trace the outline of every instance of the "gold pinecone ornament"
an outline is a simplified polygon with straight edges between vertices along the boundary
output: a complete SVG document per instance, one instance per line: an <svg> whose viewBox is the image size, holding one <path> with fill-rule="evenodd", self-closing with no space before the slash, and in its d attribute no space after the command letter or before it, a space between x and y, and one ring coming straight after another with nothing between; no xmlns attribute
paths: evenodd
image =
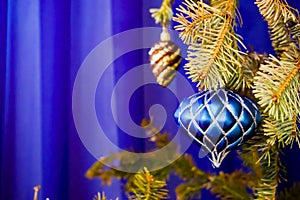
<svg viewBox="0 0 300 200"><path fill-rule="evenodd" d="M150 49L149 54L149 58L152 69L152 72L156 78L157 83L163 87L165 87L172 81L176 74L180 65L182 59L181 56L181 51L179 47L174 43L170 41L170 35L168 31L165 27L163 27L163 31L160 36L160 41L154 44L152 48Z"/></svg>

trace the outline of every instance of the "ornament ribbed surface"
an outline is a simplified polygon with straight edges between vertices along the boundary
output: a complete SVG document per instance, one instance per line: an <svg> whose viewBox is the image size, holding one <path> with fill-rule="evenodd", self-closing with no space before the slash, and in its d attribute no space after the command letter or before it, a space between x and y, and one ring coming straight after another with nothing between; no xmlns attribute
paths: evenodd
<svg viewBox="0 0 300 200"><path fill-rule="evenodd" d="M179 67L182 59L180 53L181 55L181 51L179 47L174 43L170 41L160 41L156 43L155 43L149 52L149 58L152 69L152 71L155 76L157 81L161 86L166 87L173 79L174 78Z"/></svg>
<svg viewBox="0 0 300 200"><path fill-rule="evenodd" d="M261 117L258 109L255 103L251 100L245 97L222 88L217 90L200 92L189 97L183 100L179 106L174 116L179 125L184 128L197 144L201 145L201 148L207 153L214 166L219 167L222 161L229 152L231 150L239 145L253 135L261 122Z"/></svg>

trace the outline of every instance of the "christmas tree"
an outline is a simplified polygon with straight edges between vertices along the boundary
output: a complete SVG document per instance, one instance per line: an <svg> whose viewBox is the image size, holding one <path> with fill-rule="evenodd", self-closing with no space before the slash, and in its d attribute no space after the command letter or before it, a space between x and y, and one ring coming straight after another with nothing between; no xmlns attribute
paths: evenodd
<svg viewBox="0 0 300 200"><path fill-rule="evenodd" d="M164 27L168 26L170 20L177 22L175 30L179 31L181 40L188 46L187 62L184 68L189 79L196 83L200 92L180 104L176 118L178 122L200 145L204 147L217 168L229 152L239 146L238 152L243 163L243 167L231 173L209 173L202 170L197 167L191 155L186 153L168 166L158 170L150 172L146 169L155 164L155 158L147 158L149 165L136 174L120 171L113 168L106 168L104 164L110 161L118 160L120 165L131 167L132 163L141 161L132 159L125 151L101 159L88 170L87 177L92 178L99 177L103 184L109 184L113 177L127 180L125 187L130 199L168 199L168 192L165 188L167 180L171 173L178 175L183 181L176 188L177 199L201 199L201 189L208 189L220 199L300 199L300 184L296 184L292 187L279 192L278 187L281 181L285 181L285 167L281 160L282 150L287 147L295 147L294 142L300 146L299 137L299 125L300 101L299 93L300 85L299 39L300 33L299 15L297 10L289 6L285 0L257 0L255 3L262 17L268 24L269 33L275 55L255 52L246 48L241 37L236 32L236 27L242 23L237 0L212 0L208 2L193 0L184 0L173 17L172 4L171 0L164 0L160 8L150 10L155 21ZM193 104L208 100L204 98L213 98L214 94L225 108L229 108L228 103L239 102L232 109L246 110L252 116L243 120L233 115L234 110L227 109L241 131L233 133L236 138L231 142L229 130L222 130L222 139L219 134L215 142L208 131L203 131L199 114L192 113L195 108ZM166 133L161 133L150 139L156 144L153 150L166 146L170 139ZM169 56L163 70L168 69L174 74L177 69L177 65L172 67L174 57ZM176 146L172 146L174 154L161 155L170 160L178 154ZM209 113L205 118L214 117L213 121L221 119ZM198 124L195 130L190 127L196 120ZM184 113L188 106L190 110L188 116ZM147 121L143 121L142 126L150 126ZM168 37L162 36L162 40L169 41ZM248 135L246 127L251 127ZM207 109L211 109L208 105L204 105ZM244 126L245 121L250 122Z"/></svg>

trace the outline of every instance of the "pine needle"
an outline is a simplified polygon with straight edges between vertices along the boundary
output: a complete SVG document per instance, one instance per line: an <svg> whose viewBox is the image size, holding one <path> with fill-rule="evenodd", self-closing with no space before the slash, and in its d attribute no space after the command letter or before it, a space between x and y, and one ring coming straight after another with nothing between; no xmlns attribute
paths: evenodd
<svg viewBox="0 0 300 200"><path fill-rule="evenodd" d="M289 34L292 41L292 42L296 44L298 49L299 49L300 45L300 24L298 18L297 21L293 21L293 19L291 19L289 20L285 23L285 26L287 30L288 34Z"/></svg>
<svg viewBox="0 0 300 200"><path fill-rule="evenodd" d="M293 115L295 116L291 119L287 119L284 121L277 121L274 119L269 117L264 120L263 128L265 136L269 137L268 138L266 142L270 145L272 146L274 145L278 145L278 148L283 148L289 145L291 148L293 145L295 141L298 145L300 147L299 137L299 133L297 125L297 121L298 121L297 115Z"/></svg>
<svg viewBox="0 0 300 200"><path fill-rule="evenodd" d="M260 164L262 165L263 173L263 175L259 183L255 188L255 192L257 196L256 198L257 200L261 200L270 199L275 200L277 195L277 189L278 185L282 179L281 175L285 170L280 160L278 148L270 148L268 154L269 152L269 156L270 160L266 159L262 159Z"/></svg>
<svg viewBox="0 0 300 200"><path fill-rule="evenodd" d="M259 100L258 103L263 108L264 108L263 112L273 117L277 120L281 120L282 122L286 119L292 119L295 113L300 113L300 103L299 90L300 84L299 80L300 76L299 72L300 66L300 62L296 59L291 57L286 53L284 58L280 62L275 56L270 55L266 63L261 66L259 71L254 79L254 90L253 90L255 97Z"/></svg>
<svg viewBox="0 0 300 200"><path fill-rule="evenodd" d="M254 78L261 64L263 64L268 58L266 54L260 54L256 52L252 51L254 52L248 52L248 53L244 55L244 58L240 68L238 68L238 71L232 78L228 83L226 87L227 88L236 92L240 93L245 94L251 90L253 86L253 84ZM252 96L249 94L247 94L247 96Z"/></svg>
<svg viewBox="0 0 300 200"><path fill-rule="evenodd" d="M243 54L239 49L238 43L243 47L240 37L234 32L236 9L234 0L216 1L215 2L218 7L213 7L206 4L202 1L194 2L190 0L185 0L181 6L177 10L179 11L173 19L181 25L175 26L175 29L181 32L180 37L185 43L189 44L187 61L189 62L184 66L190 79L194 82L198 82L197 86L206 89L212 89L224 86L228 82L241 66L243 58Z"/></svg>
<svg viewBox="0 0 300 200"><path fill-rule="evenodd" d="M270 38L271 36L272 46L273 46L276 53L279 57L281 57L282 53L287 51L291 48L296 48L296 45L292 43L289 33L288 33L285 25L289 20L296 21L297 21L297 11L289 6L285 0L256 0L255 4L256 3L258 7L261 14L267 22L268 23ZM292 45L293 47L290 46Z"/></svg>
<svg viewBox="0 0 300 200"><path fill-rule="evenodd" d="M292 187L288 188L286 188L282 191L280 192L278 196L278 200L293 200L300 199L300 184L299 182L292 184Z"/></svg>
<svg viewBox="0 0 300 200"><path fill-rule="evenodd" d="M155 19L155 23L157 24L160 23L163 25L161 26L166 26L172 18L173 14L172 8L171 5L171 1L173 0L164 0L162 3L160 8L152 8L148 11L151 13L151 17Z"/></svg>
<svg viewBox="0 0 300 200"><path fill-rule="evenodd" d="M166 187L166 182L163 180L156 180L150 173L147 169L148 168L144 168L144 170L139 173L137 173L134 177L132 187L129 188L128 192L133 193L133 195L129 196L129 199L134 200L160 200L168 198L168 190L164 189L165 185Z"/></svg>

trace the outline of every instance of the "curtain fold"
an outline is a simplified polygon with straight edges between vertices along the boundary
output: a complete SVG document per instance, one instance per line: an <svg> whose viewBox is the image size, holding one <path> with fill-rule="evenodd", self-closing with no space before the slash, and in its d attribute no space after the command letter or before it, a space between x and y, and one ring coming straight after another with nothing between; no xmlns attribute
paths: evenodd
<svg viewBox="0 0 300 200"><path fill-rule="evenodd" d="M5 1L1 6L1 48L1 73L0 88L2 92L0 97L1 105L1 182L0 191L1 199L31 199L33 195L33 186L40 184L42 188L39 194L41 199L48 197L52 199L90 199L99 191L107 191L113 199L118 196L122 197L120 182L114 180L112 187L102 187L98 180L88 180L84 175L86 171L96 160L87 150L79 138L73 121L72 110L72 91L75 78L81 64L89 53L101 42L114 34L131 28L142 27L142 19L141 2L134 4L113 1L58 1L30 0L28 1ZM110 93L115 83L115 70L111 70L104 83L104 93ZM130 141L117 137L117 129L113 136L114 140L121 145L126 146ZM138 102L140 109L136 109L136 114L142 110L142 102ZM121 58L119 68L128 61ZM130 58L137 57L142 60L139 53ZM111 124L110 130L116 127ZM134 10L140 12L128 12ZM123 69L128 70L129 66Z"/></svg>
<svg viewBox="0 0 300 200"><path fill-rule="evenodd" d="M7 3L8 2L4 1L3 6L0 6L0 31L1 29L0 33L0 92L0 140L1 138L0 144L0 148L1 152L2 152L3 148L2 136L4 133L5 125L4 127L5 111L5 107L4 102L5 102L4 98L5 94L5 87L6 67L6 51L7 31L6 29L7 25ZM0 152L0 168L3 169L4 167L2 163L3 158L3 154L1 153ZM0 194L2 194L2 189L1 185L3 185L3 179L1 178L0 183ZM0 173L0 177L2 177L3 177L3 173L1 169ZM1 195L0 198L2 198Z"/></svg>
<svg viewBox="0 0 300 200"><path fill-rule="evenodd" d="M28 192L32 190L32 185L38 184L42 181L41 176L41 144L41 96L40 89L41 85L40 68L40 50L39 2L35 0L31 0L26 2L9 2L7 5L7 25L5 29L7 33L6 52L5 79L4 102L4 118L3 131L1 135L2 148L1 173L1 199L12 199L31 198Z"/></svg>
<svg viewBox="0 0 300 200"><path fill-rule="evenodd" d="M69 190L68 171L70 167L68 166L69 148L70 146L68 138L68 117L70 110L70 95L71 83L69 78L70 64L70 51L71 47L70 30L70 1L42 1L40 3L40 20L41 48L39 49L41 54L41 83L42 87L40 91L42 95L42 115L41 119L42 125L42 168L43 172L42 176L43 180L41 184L43 188L43 196L47 196L52 198L65 199L69 199L70 195L68 191Z"/></svg>

